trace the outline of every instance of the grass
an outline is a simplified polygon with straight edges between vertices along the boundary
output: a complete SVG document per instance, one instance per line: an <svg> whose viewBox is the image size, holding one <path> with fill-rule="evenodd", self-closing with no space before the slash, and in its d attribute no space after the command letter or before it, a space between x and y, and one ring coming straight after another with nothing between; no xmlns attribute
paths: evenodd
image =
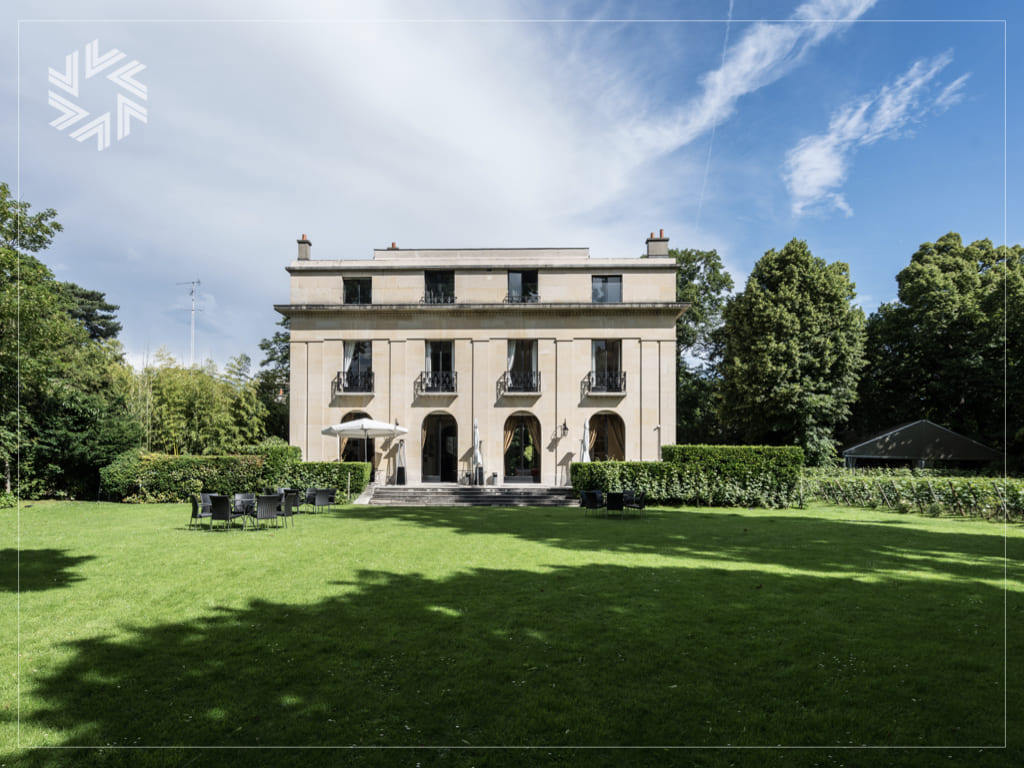
<svg viewBox="0 0 1024 768"><path fill-rule="evenodd" d="M1017 526L821 506L803 510L651 509L646 520L585 519L580 509L385 508L352 506L330 515L299 516L293 529L265 531L189 532L187 506L38 502L1 513L11 546L0 553L3 659L14 660L0 680L0 765L589 765L1016 765L1021 763L1021 677L1024 531ZM613 750L624 746L690 747L684 750ZM357 749L249 749L303 746Z"/></svg>

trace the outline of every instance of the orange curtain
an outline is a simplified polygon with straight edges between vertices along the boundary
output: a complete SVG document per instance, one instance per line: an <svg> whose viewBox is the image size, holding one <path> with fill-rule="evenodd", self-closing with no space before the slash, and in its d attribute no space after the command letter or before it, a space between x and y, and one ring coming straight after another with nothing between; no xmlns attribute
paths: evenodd
<svg viewBox="0 0 1024 768"><path fill-rule="evenodd" d="M515 428L514 427L514 418L510 418L506 421L504 433L504 440L503 455L507 453L513 441Z"/></svg>
<svg viewBox="0 0 1024 768"><path fill-rule="evenodd" d="M540 466L541 436L541 430L539 422L535 417L528 417L525 419L527 427L533 446L534 459L532 464L538 467Z"/></svg>
<svg viewBox="0 0 1024 768"><path fill-rule="evenodd" d="M594 460L594 450L596 446L599 422L598 416L591 419L590 426L588 450L591 456L591 459Z"/></svg>
<svg viewBox="0 0 1024 768"><path fill-rule="evenodd" d="M624 424L618 416L610 415L606 417L608 437L608 447L609 459L621 461L625 461L624 438Z"/></svg>

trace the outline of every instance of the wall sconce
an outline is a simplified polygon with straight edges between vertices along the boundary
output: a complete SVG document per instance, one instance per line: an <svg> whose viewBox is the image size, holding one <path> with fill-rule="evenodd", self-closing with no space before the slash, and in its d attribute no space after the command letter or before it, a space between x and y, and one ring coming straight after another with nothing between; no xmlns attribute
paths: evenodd
<svg viewBox="0 0 1024 768"><path fill-rule="evenodd" d="M566 437L569 433L569 429L567 425L567 421L564 419L561 427L561 431L562 437Z"/></svg>

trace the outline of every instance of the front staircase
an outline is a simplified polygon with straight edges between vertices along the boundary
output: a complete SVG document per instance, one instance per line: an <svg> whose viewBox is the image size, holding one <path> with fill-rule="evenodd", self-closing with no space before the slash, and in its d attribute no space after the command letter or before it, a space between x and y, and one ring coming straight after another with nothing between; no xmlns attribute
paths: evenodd
<svg viewBox="0 0 1024 768"><path fill-rule="evenodd" d="M531 485L477 486L443 485L404 486L383 485L373 487L368 503L372 505L405 506L450 506L541 507L558 507L579 506L579 501L571 487Z"/></svg>

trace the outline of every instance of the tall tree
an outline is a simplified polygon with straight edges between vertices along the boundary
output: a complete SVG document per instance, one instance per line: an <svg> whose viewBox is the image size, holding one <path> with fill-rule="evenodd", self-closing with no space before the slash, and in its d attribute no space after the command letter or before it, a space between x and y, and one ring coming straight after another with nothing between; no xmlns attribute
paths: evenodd
<svg viewBox="0 0 1024 768"><path fill-rule="evenodd" d="M83 326L93 340L111 340L116 338L122 327L116 319L116 312L120 306L107 303L105 294L100 291L87 289L70 282L60 284L70 299L70 315Z"/></svg>
<svg viewBox="0 0 1024 768"><path fill-rule="evenodd" d="M855 398L864 352L864 313L852 304L856 291L846 263L828 263L812 255L805 242L793 239L780 251L770 250L757 262L742 292L729 301L724 312L722 363L722 416L735 432L735 437L748 443L793 444L803 447L809 464L825 464L835 459L835 431L848 419Z"/></svg>
<svg viewBox="0 0 1024 768"><path fill-rule="evenodd" d="M31 215L30 204L13 198L7 183L0 183L0 453L6 490L11 491L17 450L33 420L28 405L32 394L45 382L46 372L40 363L47 358L43 351L49 339L62 336L65 330L61 321L61 312L66 306L55 293L53 275L41 262L30 254L45 250L62 227L56 220L56 211L49 209Z"/></svg>
<svg viewBox="0 0 1024 768"><path fill-rule="evenodd" d="M669 253L676 261L676 301L689 303L691 307L677 320L677 410L676 441L680 443L717 442L722 436L717 416L720 382L715 365L719 352L714 333L721 327L722 315L728 296L734 285L716 250L672 249Z"/></svg>
<svg viewBox="0 0 1024 768"><path fill-rule="evenodd" d="M270 339L261 339L259 346L265 356L261 363L261 369L255 377L257 396L267 411L266 430L268 435L278 437L286 441L289 439L289 391L290 369L290 319L284 316L277 324L282 330L276 331Z"/></svg>
<svg viewBox="0 0 1024 768"><path fill-rule="evenodd" d="M860 398L854 422L858 436L866 436L901 423L926 418L995 447L1019 451L1024 384L1020 380L1022 323L1019 308L1024 300L1024 250L1019 246L996 248L987 238L965 245L957 233L950 232L934 243L923 243L911 257L910 264L897 274L898 300L881 305L867 323L867 366L860 388ZM1003 430L1004 402L1009 434ZM1004 387L1004 348L1007 378Z"/></svg>
<svg viewBox="0 0 1024 768"><path fill-rule="evenodd" d="M6 487L11 488L13 458L19 458L19 492L22 496L59 494L92 495L97 487L99 466L138 441L138 428L114 382L124 378L120 346L92 335L80 312L84 302L100 298L94 309L105 315L104 326L108 330L117 325L110 311L116 308L103 302L101 293L60 284L47 267L32 254L44 250L61 227L52 208L32 215L28 203L13 200L6 184L0 184L0 458L3 462Z"/></svg>

